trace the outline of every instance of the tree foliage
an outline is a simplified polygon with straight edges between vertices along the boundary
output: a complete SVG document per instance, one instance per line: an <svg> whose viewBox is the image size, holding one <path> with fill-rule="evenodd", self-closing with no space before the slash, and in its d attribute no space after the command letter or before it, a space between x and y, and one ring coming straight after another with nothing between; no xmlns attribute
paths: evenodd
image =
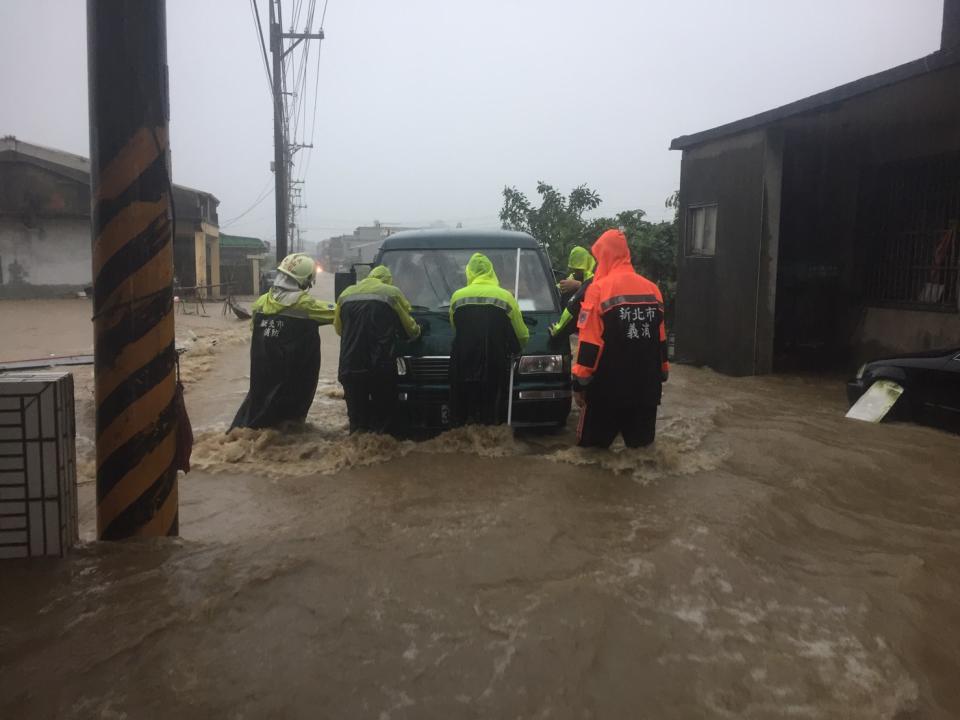
<svg viewBox="0 0 960 720"><path fill-rule="evenodd" d="M539 207L534 206L524 193L515 188L505 187L503 191L504 202L500 215L503 228L525 231L549 247L550 258L558 268L565 267L566 257L570 248L582 242L584 225L583 214L598 207L602 201L599 194L584 185L577 187L566 197L552 186L540 181L537 185L537 192L540 197Z"/></svg>
<svg viewBox="0 0 960 720"><path fill-rule="evenodd" d="M585 214L598 208L602 202L600 195L585 185L577 186L566 196L554 187L541 181L536 185L540 205L534 205L525 194L514 187L504 187L500 218L503 228L527 232L540 241L547 249L554 269L565 270L570 249L577 244L588 248L607 229L620 228L626 235L634 267L641 273L658 284L663 292L668 312L672 309L672 302L676 286L678 239L678 197L676 192L664 204L675 209L673 221L653 223L645 219L645 212L639 209L620 212L612 216L584 219Z"/></svg>

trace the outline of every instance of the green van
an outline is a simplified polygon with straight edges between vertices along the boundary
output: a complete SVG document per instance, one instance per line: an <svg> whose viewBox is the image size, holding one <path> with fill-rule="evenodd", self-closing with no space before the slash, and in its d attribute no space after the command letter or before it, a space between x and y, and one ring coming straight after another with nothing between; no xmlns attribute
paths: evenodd
<svg viewBox="0 0 960 720"><path fill-rule="evenodd" d="M552 340L548 329L560 314L560 300L547 255L538 242L528 234L508 231L422 230L399 232L386 239L372 265L385 264L392 272L394 284L402 290L413 307L413 314L424 330L420 338L405 344L398 365L401 423L408 431L445 429L450 424L448 368L454 330L449 321L449 304L452 293L466 284L465 267L472 254L479 251L490 257L503 287L513 292L518 285L517 300L531 337L515 365L512 418L515 427L559 427L565 425L571 406L571 355L568 340ZM336 276L336 295L357 279L355 269Z"/></svg>

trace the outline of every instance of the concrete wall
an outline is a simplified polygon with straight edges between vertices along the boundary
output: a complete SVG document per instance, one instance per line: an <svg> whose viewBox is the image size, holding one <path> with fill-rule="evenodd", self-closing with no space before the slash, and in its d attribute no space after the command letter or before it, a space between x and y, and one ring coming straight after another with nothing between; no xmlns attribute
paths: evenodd
<svg viewBox="0 0 960 720"><path fill-rule="evenodd" d="M855 338L855 351L854 360L857 365L868 360L897 354L902 352L960 348L960 314L902 310L886 308L867 308L861 325Z"/></svg>
<svg viewBox="0 0 960 720"><path fill-rule="evenodd" d="M867 306L864 277L877 246L861 215L864 197L878 168L893 162L960 155L960 67L954 66L923 75L811 113L787 118L771 126L687 148L682 157L680 201L681 246L675 327L678 359L737 375L783 370L849 367L869 354L892 354L941 345L960 346L959 315L942 311L883 310ZM718 203L717 251L714 258L687 257L685 244L687 213L691 205ZM960 162L956 163L957 182L960 187Z"/></svg>
<svg viewBox="0 0 960 720"><path fill-rule="evenodd" d="M865 274L876 251L876 238L865 203L880 169L890 163L958 155L960 148L960 67L952 67L891 86L840 105L827 108L816 116L795 118L786 123L784 187L780 245L781 266L778 284L776 341L779 369L852 369L870 355L901 353L945 345L960 346L957 315L936 310L883 309L867 305ZM813 270L812 276L799 281L795 278L798 267ZM960 164L955 179L960 184Z"/></svg>
<svg viewBox="0 0 960 720"><path fill-rule="evenodd" d="M758 347L758 332L769 345L772 331L779 218L779 189L781 166L779 139L762 130L707 144L683 152L681 172L680 254L675 324L677 357L682 361L708 366L728 374L741 375L768 370L770 349ZM710 203L718 204L716 252L712 257L688 256L686 252L687 215L690 207Z"/></svg>
<svg viewBox="0 0 960 720"><path fill-rule="evenodd" d="M28 227L16 218L0 217L0 262L3 282L0 286L0 295L21 297L41 296L81 289L92 284L90 226L88 220L73 218L45 218L38 220L35 227ZM10 275L10 264L16 261L28 273L22 286L16 288Z"/></svg>
<svg viewBox="0 0 960 720"><path fill-rule="evenodd" d="M847 362L845 356L853 328L860 317L857 267L854 255L862 152L862 142L852 128L839 124L826 129L813 127L791 128L785 134L785 147L774 344L774 370L844 369Z"/></svg>
<svg viewBox="0 0 960 720"><path fill-rule="evenodd" d="M0 163L0 216L12 216L24 218L58 216L89 217L90 209L89 185L88 184L27 162L6 160Z"/></svg>
<svg viewBox="0 0 960 720"><path fill-rule="evenodd" d="M76 290L91 285L91 247L89 174L80 157L81 168L59 164L52 160L21 153L3 152L0 156L0 295L10 297L48 296ZM196 230L201 228L206 239L203 249L204 271L202 275L205 282L219 283L217 201L212 195L174 185L177 223L175 243L175 271L179 285L191 287L197 284L197 255ZM11 286L8 266L15 258L28 274L26 282L17 287ZM43 154L55 157L60 153L44 150ZM213 260L213 266L207 270L208 260Z"/></svg>

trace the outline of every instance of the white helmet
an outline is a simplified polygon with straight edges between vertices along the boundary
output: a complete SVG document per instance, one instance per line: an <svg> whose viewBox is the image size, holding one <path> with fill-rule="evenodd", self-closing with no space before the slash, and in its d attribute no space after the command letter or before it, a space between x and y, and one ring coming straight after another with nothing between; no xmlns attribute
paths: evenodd
<svg viewBox="0 0 960 720"><path fill-rule="evenodd" d="M311 286L315 278L315 261L307 255L302 253L296 253L287 256L283 259L278 267L278 272L282 273L295 281L300 288L305 289Z"/></svg>

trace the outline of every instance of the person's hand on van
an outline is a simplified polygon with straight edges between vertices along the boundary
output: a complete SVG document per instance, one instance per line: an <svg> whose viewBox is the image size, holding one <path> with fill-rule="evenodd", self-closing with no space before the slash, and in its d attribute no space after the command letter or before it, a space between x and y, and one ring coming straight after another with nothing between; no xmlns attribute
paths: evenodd
<svg viewBox="0 0 960 720"><path fill-rule="evenodd" d="M558 283L558 286L562 294L574 293L581 287L581 282L572 278L565 278Z"/></svg>

